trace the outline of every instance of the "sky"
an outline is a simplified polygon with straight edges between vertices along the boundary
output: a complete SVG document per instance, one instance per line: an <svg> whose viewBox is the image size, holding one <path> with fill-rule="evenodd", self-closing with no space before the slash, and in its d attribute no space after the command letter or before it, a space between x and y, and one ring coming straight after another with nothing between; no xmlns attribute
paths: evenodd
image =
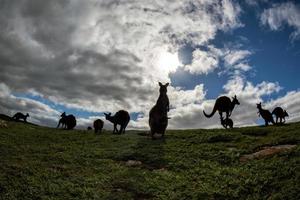
<svg viewBox="0 0 300 200"><path fill-rule="evenodd" d="M256 103L262 102L263 108L272 110L279 105L287 110L290 116L286 121L291 122L300 121L300 1L234 0L158 0L151 1L145 0L54 0L50 1L28 0L0 0L0 112L11 116L17 112L30 113L28 121L45 126L55 127L62 112L75 115L77 120L77 128L85 128L98 118L105 120L105 128L111 128L111 124L104 119L103 112L114 113L122 109L129 111L132 119L129 124L129 129L148 129L148 112L155 104L159 94L159 82L169 82L168 93L171 109L168 129L205 128L221 128L218 114L208 119L204 117L203 110L210 113L214 105L215 99L223 95L230 97L236 95L241 104L234 109L232 118L236 127L259 125L263 123L257 114Z"/></svg>

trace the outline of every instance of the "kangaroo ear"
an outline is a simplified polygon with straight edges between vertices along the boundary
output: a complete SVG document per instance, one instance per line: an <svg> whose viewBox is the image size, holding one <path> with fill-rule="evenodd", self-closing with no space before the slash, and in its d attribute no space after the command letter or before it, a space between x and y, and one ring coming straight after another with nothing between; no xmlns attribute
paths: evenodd
<svg viewBox="0 0 300 200"><path fill-rule="evenodd" d="M234 98L236 99L237 97L235 94Z"/></svg>
<svg viewBox="0 0 300 200"><path fill-rule="evenodd" d="M165 86L169 86L169 83L166 83Z"/></svg>
<svg viewBox="0 0 300 200"><path fill-rule="evenodd" d="M162 86L162 84L163 83L159 82L159 86Z"/></svg>

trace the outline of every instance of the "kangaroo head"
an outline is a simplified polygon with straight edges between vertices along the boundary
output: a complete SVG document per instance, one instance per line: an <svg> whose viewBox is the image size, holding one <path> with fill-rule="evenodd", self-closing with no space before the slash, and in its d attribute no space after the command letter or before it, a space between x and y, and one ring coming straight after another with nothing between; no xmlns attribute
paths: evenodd
<svg viewBox="0 0 300 200"><path fill-rule="evenodd" d="M284 110L284 117L289 117L289 116L286 110Z"/></svg>
<svg viewBox="0 0 300 200"><path fill-rule="evenodd" d="M27 112L26 117L29 117L29 114Z"/></svg>
<svg viewBox="0 0 300 200"><path fill-rule="evenodd" d="M167 88L169 84L170 83L166 83L164 86L160 81L159 83L160 89L159 90L160 94L166 94L167 92Z"/></svg>
<svg viewBox="0 0 300 200"><path fill-rule="evenodd" d="M104 113L106 120L110 119L111 117L111 113L110 112L108 113Z"/></svg>
<svg viewBox="0 0 300 200"><path fill-rule="evenodd" d="M236 103L236 105L240 105L240 104L236 96L235 94L235 96L231 98L233 99L232 102L235 106Z"/></svg>
<svg viewBox="0 0 300 200"><path fill-rule="evenodd" d="M65 117L66 115L66 113L64 111L61 115L61 117Z"/></svg>
<svg viewBox="0 0 300 200"><path fill-rule="evenodd" d="M262 108L261 103L261 102L257 104L256 104L258 109L261 109Z"/></svg>

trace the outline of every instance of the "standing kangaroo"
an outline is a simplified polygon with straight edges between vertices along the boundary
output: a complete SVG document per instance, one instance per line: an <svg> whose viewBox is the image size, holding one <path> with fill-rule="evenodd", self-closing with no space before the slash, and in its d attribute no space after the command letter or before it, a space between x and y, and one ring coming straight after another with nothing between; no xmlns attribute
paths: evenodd
<svg viewBox="0 0 300 200"><path fill-rule="evenodd" d="M93 125L95 133L98 133L98 131L101 133L104 123L101 119L96 119L93 123Z"/></svg>
<svg viewBox="0 0 300 200"><path fill-rule="evenodd" d="M62 126L62 128L70 130L74 128L76 125L76 119L72 114L70 115L66 115L65 111L64 113L62 113L60 121L59 119L59 123L58 123L57 127L58 129L61 124Z"/></svg>
<svg viewBox="0 0 300 200"><path fill-rule="evenodd" d="M111 113L104 113L106 120L107 120L113 123L114 127L113 133L119 133L117 134L125 133L125 130L130 120L130 116L128 112L124 110L120 110L113 116L111 116ZM120 129L118 132L117 125L120 125Z"/></svg>
<svg viewBox="0 0 300 200"><path fill-rule="evenodd" d="M223 118L222 113L225 112L226 114L226 118L228 118L230 117L233 110L235 106L236 105L240 105L239 101L237 99L236 94L235 96L231 98L234 99L231 101L229 97L225 96L222 96L217 99L214 106L213 110L211 114L206 114L204 110L203 111L204 115L208 118L212 117L215 113L217 111L219 112L220 118Z"/></svg>
<svg viewBox="0 0 300 200"><path fill-rule="evenodd" d="M157 133L162 134L162 137L164 137L165 131L167 127L168 123L168 119L169 119L167 114L169 111L169 99L167 95L167 88L169 84L170 83L166 83L164 86L160 81L159 84L160 88L159 90L160 94L155 105L152 108L149 113L149 123L151 135L152 139L154 139L154 134Z"/></svg>
<svg viewBox="0 0 300 200"><path fill-rule="evenodd" d="M280 124L282 124L286 122L285 117L288 117L289 116L286 110L284 110L280 107L277 107L273 110L272 115L275 115L276 119L276 124L278 124L278 119L280 120Z"/></svg>
<svg viewBox="0 0 300 200"><path fill-rule="evenodd" d="M17 121L19 121L21 119L25 122L27 122L27 117L29 117L29 115L27 112L26 115L25 115L20 112L18 112L11 118L14 119Z"/></svg>
<svg viewBox="0 0 300 200"><path fill-rule="evenodd" d="M227 118L223 119L225 118L220 118L221 122L221 124L226 130L229 126L229 128L233 128L233 120L231 118Z"/></svg>
<svg viewBox="0 0 300 200"><path fill-rule="evenodd" d="M261 102L258 104L257 103L257 107L259 111L258 112L261 117L265 120L265 126L268 126L268 123L271 122L273 124L275 124L274 120L270 111L268 110L262 109Z"/></svg>

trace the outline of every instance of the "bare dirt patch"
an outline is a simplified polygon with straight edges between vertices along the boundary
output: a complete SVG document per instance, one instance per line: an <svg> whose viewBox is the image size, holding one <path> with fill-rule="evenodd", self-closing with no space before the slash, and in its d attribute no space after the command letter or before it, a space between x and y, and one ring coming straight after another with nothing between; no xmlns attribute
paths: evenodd
<svg viewBox="0 0 300 200"><path fill-rule="evenodd" d="M250 160L257 159L261 159L281 152L285 152L290 150L296 147L298 145L276 145L278 146L274 146L264 147L263 149L251 154L244 155L240 157L240 161L243 162Z"/></svg>

